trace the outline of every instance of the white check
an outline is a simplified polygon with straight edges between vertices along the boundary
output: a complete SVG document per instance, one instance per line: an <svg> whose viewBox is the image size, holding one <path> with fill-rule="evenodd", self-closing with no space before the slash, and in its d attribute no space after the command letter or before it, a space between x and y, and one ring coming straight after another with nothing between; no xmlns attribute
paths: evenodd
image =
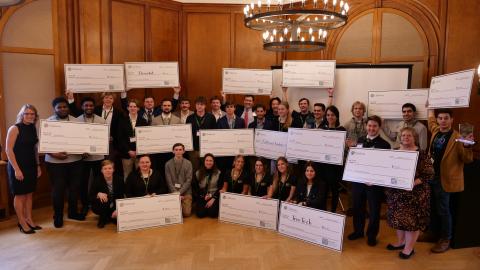
<svg viewBox="0 0 480 270"><path fill-rule="evenodd" d="M303 160L309 160L324 163L343 165L343 159L346 135L346 131L339 131L316 129L310 129L288 128L288 136L287 151L286 155L288 159Z"/></svg>
<svg viewBox="0 0 480 270"><path fill-rule="evenodd" d="M402 105L406 103L410 103L414 104L417 110L415 114L416 118L424 120L428 118L427 110L425 107L428 97L428 89L410 89L406 90L375 91L370 91L368 95L368 115L378 115L385 119L403 119L402 112Z"/></svg>
<svg viewBox="0 0 480 270"><path fill-rule="evenodd" d="M221 193L220 198L219 219L220 221L245 225L272 230L276 230L277 228L279 204L278 200L266 199L253 196L244 195L229 193Z"/></svg>
<svg viewBox="0 0 480 270"><path fill-rule="evenodd" d="M64 64L65 80L66 89L67 89L75 93L84 93L107 92L122 92L125 90L124 73L124 64Z"/></svg>
<svg viewBox="0 0 480 270"><path fill-rule="evenodd" d="M204 156L207 153L211 153L216 156L255 155L254 146L254 129L218 129L214 130L200 130L200 156Z"/></svg>
<svg viewBox="0 0 480 270"><path fill-rule="evenodd" d="M434 77L433 77L431 81L428 100L429 108L446 108L465 107L469 107L471 91L475 70L473 69L463 71Z"/></svg>
<svg viewBox="0 0 480 270"><path fill-rule="evenodd" d="M231 94L240 94L263 95L271 95L273 87L273 74L272 70L248 69L244 69L224 68L223 71L223 87L222 85L223 92Z"/></svg>
<svg viewBox="0 0 480 270"><path fill-rule="evenodd" d="M365 148L351 148L346 162L343 176L343 180L361 183L368 183L374 185L389 187L407 190L412 190L413 188L415 174L418 157L418 151L407 151Z"/></svg>
<svg viewBox="0 0 480 270"><path fill-rule="evenodd" d="M182 143L185 147L186 151L193 151L193 141L191 128L191 124L186 124L184 125L166 125L152 126L136 127L135 131L137 152L139 154L168 153L172 152L172 148L175 143Z"/></svg>
<svg viewBox="0 0 480 270"><path fill-rule="evenodd" d="M164 195L161 195L123 199L116 199L117 219L117 230L118 232L142 229L183 223L183 219L181 209L181 205L180 196L177 194L168 194Z"/></svg>
<svg viewBox="0 0 480 270"><path fill-rule="evenodd" d="M316 88L334 88L336 61L307 61L289 60L287 61L283 61L283 77L282 86L289 87Z"/></svg>
<svg viewBox="0 0 480 270"><path fill-rule="evenodd" d="M109 124L102 124L66 121L52 121L40 119L39 144L39 153L51 153L66 152L70 154L81 154L86 153L94 155L108 155L109 151Z"/></svg>
<svg viewBox="0 0 480 270"><path fill-rule="evenodd" d="M266 130L262 129L255 129L255 140L254 144L255 150L255 155L270 159L276 160L279 157L283 157L286 155L288 138L288 133L283 132Z"/></svg>
<svg viewBox="0 0 480 270"><path fill-rule="evenodd" d="M179 71L178 62L125 62L126 75L126 79L127 89L138 88L164 88L179 87Z"/></svg>
<svg viewBox="0 0 480 270"><path fill-rule="evenodd" d="M284 202L281 202L280 209L278 231L281 234L303 240L318 245L338 251L342 251L345 222L345 216L329 212L306 207Z"/></svg>

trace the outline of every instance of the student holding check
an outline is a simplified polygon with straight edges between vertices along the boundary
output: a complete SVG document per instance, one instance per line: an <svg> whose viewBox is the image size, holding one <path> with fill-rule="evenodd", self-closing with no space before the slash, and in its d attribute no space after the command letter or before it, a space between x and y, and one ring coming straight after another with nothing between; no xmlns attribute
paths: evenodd
<svg viewBox="0 0 480 270"><path fill-rule="evenodd" d="M366 217L365 205L368 200L369 214L369 222L366 234L368 238L367 243L370 246L375 246L377 242L376 238L379 232L381 203L383 196L383 187L359 183L352 182L353 210L353 218L354 232L347 236L349 240L355 240L363 237ZM357 147L370 148L389 149L391 148L389 143L380 137L381 118L375 115L368 117L366 129L367 131L367 135L360 138Z"/></svg>

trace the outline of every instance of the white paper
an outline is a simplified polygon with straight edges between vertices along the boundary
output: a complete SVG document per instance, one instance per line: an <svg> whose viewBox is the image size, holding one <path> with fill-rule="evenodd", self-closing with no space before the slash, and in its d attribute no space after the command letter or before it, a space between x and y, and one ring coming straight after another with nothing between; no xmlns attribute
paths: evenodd
<svg viewBox="0 0 480 270"><path fill-rule="evenodd" d="M288 135L287 152L286 154L288 159L301 160L307 160L325 163L343 165L344 147L345 147L346 131L339 131L316 129L310 129L288 128Z"/></svg>
<svg viewBox="0 0 480 270"><path fill-rule="evenodd" d="M191 124L186 124L184 125L166 125L150 126L136 127L135 131L136 139L136 144L137 154L169 153L172 152L172 148L175 143L183 143L186 151L193 151L193 141L191 128Z"/></svg>
<svg viewBox="0 0 480 270"><path fill-rule="evenodd" d="M254 142L255 149L255 155L266 158L275 160L280 157L285 157L287 148L288 137L288 133L284 132L266 130L262 129L255 129L255 144Z"/></svg>
<svg viewBox="0 0 480 270"><path fill-rule="evenodd" d="M178 62L125 62L127 89L138 88L168 88L177 87L180 85L179 80L179 71Z"/></svg>
<svg viewBox="0 0 480 270"><path fill-rule="evenodd" d="M402 110L402 106L406 103L412 103L416 108L416 119L424 120L428 119L428 112L425 106L428 98L428 89L410 89L406 90L375 91L370 91L368 95L368 116L377 115L385 119L403 119Z"/></svg>
<svg viewBox="0 0 480 270"><path fill-rule="evenodd" d="M215 156L255 155L254 146L254 129L218 129L212 130L200 130L200 156L203 156L207 153L211 153Z"/></svg>
<svg viewBox="0 0 480 270"><path fill-rule="evenodd" d="M428 99L429 103L429 108L446 108L465 107L469 107L471 91L475 70L474 69L433 77L431 81L429 95Z"/></svg>
<svg viewBox="0 0 480 270"><path fill-rule="evenodd" d="M278 230L280 234L292 237L318 245L338 251L342 251L345 222L345 216L329 212L306 207L284 202L281 202L280 209Z"/></svg>
<svg viewBox="0 0 480 270"><path fill-rule="evenodd" d="M279 204L278 200L259 198L259 197L244 195L229 193L221 193L220 198L219 220L225 222L233 223L271 230L277 230Z"/></svg>
<svg viewBox="0 0 480 270"><path fill-rule="evenodd" d="M64 67L66 89L76 93L114 92L123 92L125 89L124 68L124 64L65 64Z"/></svg>
<svg viewBox="0 0 480 270"><path fill-rule="evenodd" d="M289 60L287 61L283 61L283 80L282 85L285 87L318 88L333 88L335 80L335 73L336 61L305 61Z"/></svg>
<svg viewBox="0 0 480 270"><path fill-rule="evenodd" d="M117 219L117 231L120 232L168 225L179 224L183 223L183 219L181 209L181 205L180 196L177 194L168 194L164 195L161 195L123 199L116 199Z"/></svg>
<svg viewBox="0 0 480 270"><path fill-rule="evenodd" d="M102 124L66 121L56 121L44 120L40 120L39 143L39 153L51 153L66 152L70 154L80 154L87 153L93 155L108 155L109 151L109 124Z"/></svg>
<svg viewBox="0 0 480 270"><path fill-rule="evenodd" d="M418 151L409 151L391 150L367 148L351 148L346 162L343 176L343 180L361 183L368 183L374 185L389 187L407 190L412 190L414 181L418 157Z"/></svg>
<svg viewBox="0 0 480 270"><path fill-rule="evenodd" d="M271 95L272 90L273 86L273 75L272 70L246 69L243 69L223 68L223 92L230 94L240 94L263 95Z"/></svg>

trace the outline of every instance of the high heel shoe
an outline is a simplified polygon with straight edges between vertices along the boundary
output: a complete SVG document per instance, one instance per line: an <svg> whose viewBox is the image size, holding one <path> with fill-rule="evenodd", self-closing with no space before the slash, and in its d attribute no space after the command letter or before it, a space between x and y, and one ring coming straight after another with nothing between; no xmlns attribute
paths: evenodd
<svg viewBox="0 0 480 270"><path fill-rule="evenodd" d="M31 229L27 231L23 229L23 228L20 223L17 223L17 225L19 228L20 232L24 233L25 234L31 234L35 233L35 230Z"/></svg>
<svg viewBox="0 0 480 270"><path fill-rule="evenodd" d="M35 226L30 225L27 221L27 225L32 229L36 231L37 230L41 230L42 228L42 227L37 225Z"/></svg>

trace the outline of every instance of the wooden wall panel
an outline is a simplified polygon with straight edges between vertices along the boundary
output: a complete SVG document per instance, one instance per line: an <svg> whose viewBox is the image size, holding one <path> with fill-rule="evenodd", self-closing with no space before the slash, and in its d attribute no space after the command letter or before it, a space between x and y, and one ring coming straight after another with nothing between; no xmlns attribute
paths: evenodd
<svg viewBox="0 0 480 270"><path fill-rule="evenodd" d="M80 46L80 57L81 63L90 64L95 64L102 63L101 30L101 20L102 16L101 11L101 0L78 0L79 18L79 24Z"/></svg>
<svg viewBox="0 0 480 270"><path fill-rule="evenodd" d="M112 63L137 62L142 62L146 60L145 53L145 9L143 5L130 3L119 1L112 1L111 12L111 41ZM139 100L142 100L145 94L145 89L134 89L129 91L129 98L135 98Z"/></svg>
<svg viewBox="0 0 480 270"><path fill-rule="evenodd" d="M201 95L208 97L219 94L222 82L221 77L222 67L230 67L231 61L230 57L231 37L231 19L229 13L188 13L186 17L187 55L186 61L187 63L187 78L188 96L192 99Z"/></svg>

